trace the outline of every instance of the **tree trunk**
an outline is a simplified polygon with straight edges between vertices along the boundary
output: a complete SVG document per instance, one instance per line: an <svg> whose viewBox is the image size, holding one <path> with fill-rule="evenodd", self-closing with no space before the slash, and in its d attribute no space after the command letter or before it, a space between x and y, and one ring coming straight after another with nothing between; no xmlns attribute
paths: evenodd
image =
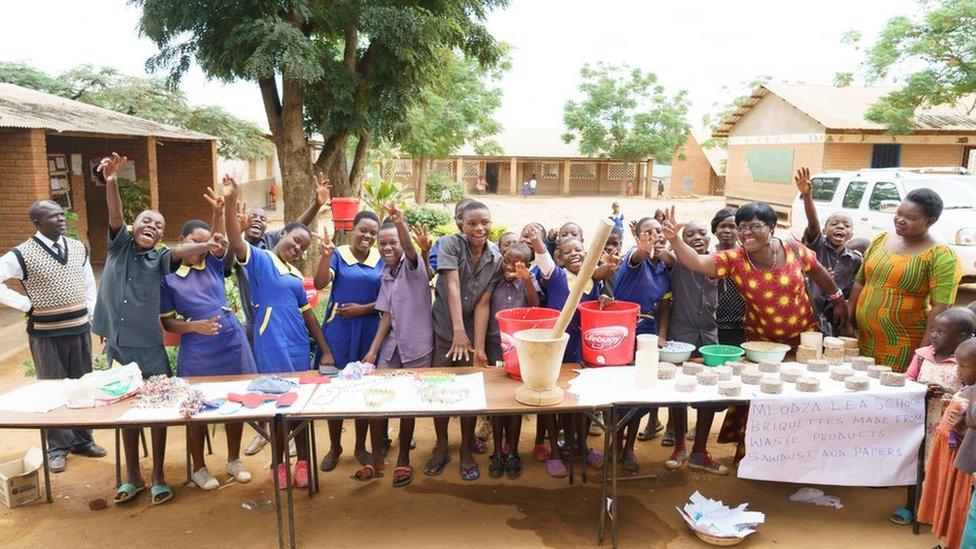
<svg viewBox="0 0 976 549"><path fill-rule="evenodd" d="M350 173L350 187L358 192L362 185L365 176L367 155L371 142L371 135L367 132L363 132L359 134Z"/></svg>
<svg viewBox="0 0 976 549"><path fill-rule="evenodd" d="M426 185L430 162L430 158L426 156L421 156L418 177L418 186L415 198L418 205L424 205L427 199L426 194Z"/></svg>

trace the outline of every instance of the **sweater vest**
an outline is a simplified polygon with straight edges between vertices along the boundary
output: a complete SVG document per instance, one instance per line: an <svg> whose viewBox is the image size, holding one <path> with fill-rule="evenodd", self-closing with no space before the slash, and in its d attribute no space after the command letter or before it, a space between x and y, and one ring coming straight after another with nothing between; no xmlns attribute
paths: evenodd
<svg viewBox="0 0 976 549"><path fill-rule="evenodd" d="M85 333L90 329L85 288L85 266L88 260L88 252L82 242L65 237L66 249L63 257L56 256L54 252L34 236L12 250L19 262L23 273L22 282L33 305L27 316L27 330L30 335L41 337L52 337Z"/></svg>

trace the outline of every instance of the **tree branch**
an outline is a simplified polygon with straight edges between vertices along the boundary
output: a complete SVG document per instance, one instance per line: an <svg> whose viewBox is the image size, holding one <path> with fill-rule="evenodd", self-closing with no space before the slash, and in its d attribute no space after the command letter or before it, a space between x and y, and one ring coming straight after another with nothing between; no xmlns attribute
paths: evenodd
<svg viewBox="0 0 976 549"><path fill-rule="evenodd" d="M358 29L355 22L350 22L346 27L345 31L344 64L350 72L356 70L356 56L358 48Z"/></svg>
<svg viewBox="0 0 976 549"><path fill-rule="evenodd" d="M262 78L258 80L259 87L261 92L269 127L273 135L277 136L281 135L282 129L281 119L282 107L277 84L273 76L266 78Z"/></svg>
<svg viewBox="0 0 976 549"><path fill-rule="evenodd" d="M371 133L363 131L359 133L352 166L350 173L350 182L355 187L361 180L365 171L367 151L369 150L371 139Z"/></svg>

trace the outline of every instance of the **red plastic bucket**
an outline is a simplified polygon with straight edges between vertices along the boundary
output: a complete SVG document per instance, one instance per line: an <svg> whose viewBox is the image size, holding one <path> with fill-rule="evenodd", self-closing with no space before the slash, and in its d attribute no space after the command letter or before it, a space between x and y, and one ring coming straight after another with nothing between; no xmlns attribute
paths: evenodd
<svg viewBox="0 0 976 549"><path fill-rule="evenodd" d="M336 197L331 199L331 204L333 219L336 222L347 222L353 220L359 211L359 198Z"/></svg>
<svg viewBox="0 0 976 549"><path fill-rule="evenodd" d="M541 328L553 328L560 313L556 310L537 307L528 307L526 308L516 308L500 311L495 315L499 326L503 359L506 372L515 379L521 380L519 365L513 334L522 330Z"/></svg>
<svg viewBox="0 0 976 549"><path fill-rule="evenodd" d="M596 366L616 366L629 364L633 361L636 337L635 331L640 308L638 304L624 301L616 301L601 310L598 301L588 301L579 304L582 341L582 356L587 365Z"/></svg>
<svg viewBox="0 0 976 549"><path fill-rule="evenodd" d="M303 287L306 293L307 299L310 306L314 309L317 305L319 297L319 293L314 284L314 278L309 277L305 277L303 281Z"/></svg>

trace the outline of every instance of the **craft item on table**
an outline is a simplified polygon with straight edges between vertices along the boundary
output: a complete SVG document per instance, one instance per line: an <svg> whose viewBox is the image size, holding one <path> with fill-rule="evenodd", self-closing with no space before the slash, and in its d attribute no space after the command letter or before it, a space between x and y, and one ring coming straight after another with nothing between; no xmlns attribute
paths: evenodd
<svg viewBox="0 0 976 549"><path fill-rule="evenodd" d="M869 389L870 385L870 378L855 375L847 378L844 381L846 389L854 391L863 391Z"/></svg>
<svg viewBox="0 0 976 549"><path fill-rule="evenodd" d="M299 384L326 384L331 382L332 377L324 375L307 374L299 378Z"/></svg>
<svg viewBox="0 0 976 549"><path fill-rule="evenodd" d="M740 375L742 371L752 364L740 361L729 361L724 364L724 366L731 368L733 375Z"/></svg>
<svg viewBox="0 0 976 549"><path fill-rule="evenodd" d="M729 380L727 381L720 381L718 384L718 394L725 396L739 396L741 392L741 382L734 380Z"/></svg>
<svg viewBox="0 0 976 549"><path fill-rule="evenodd" d="M836 366L831 369L830 374L830 378L837 381L843 381L849 377L853 376L855 373L853 369L849 367L845 366Z"/></svg>
<svg viewBox="0 0 976 549"><path fill-rule="evenodd" d="M202 392L196 389L190 389L181 403L179 407L179 412L180 416L186 419L191 417L196 414L204 408L204 396Z"/></svg>
<svg viewBox="0 0 976 549"><path fill-rule="evenodd" d="M725 365L711 367L710 370L715 373L718 377L718 381L726 381L732 379L733 372L731 368Z"/></svg>
<svg viewBox="0 0 976 549"><path fill-rule="evenodd" d="M111 404L136 395L139 391L143 384L142 374L136 363L121 365L116 361L110 369L90 372L77 379L63 379L62 384L65 405L70 408L86 408Z"/></svg>
<svg viewBox="0 0 976 549"><path fill-rule="evenodd" d="M417 394L420 399L427 403L453 404L467 399L469 395L469 389L453 382L425 383L422 382L417 388Z"/></svg>
<svg viewBox="0 0 976 549"><path fill-rule="evenodd" d="M740 375L742 383L752 385L758 385L763 378L764 378L765 374L757 369L753 368L743 369Z"/></svg>
<svg viewBox="0 0 976 549"><path fill-rule="evenodd" d="M661 380L673 379L675 377L677 370L677 366L673 364L665 362L660 362L658 368L658 379Z"/></svg>
<svg viewBox="0 0 976 549"><path fill-rule="evenodd" d="M820 332L808 331L810 332L804 332L800 334L800 346L814 349L819 353L823 346L823 334Z"/></svg>
<svg viewBox="0 0 976 549"><path fill-rule="evenodd" d="M843 340L837 337L832 337L828 336L823 338L823 346L825 350L833 348L834 349L842 349L846 346Z"/></svg>
<svg viewBox="0 0 976 549"><path fill-rule="evenodd" d="M270 394L283 394L294 389L298 386L295 382L275 375L264 375L252 380L247 387L248 391Z"/></svg>
<svg viewBox="0 0 976 549"><path fill-rule="evenodd" d="M293 392L288 392L281 395L257 393L248 393L244 394L230 393L226 399L231 402L239 403L248 408L254 409L259 407L266 402L275 402L276 407L287 407L293 405L297 400L297 393Z"/></svg>
<svg viewBox="0 0 976 549"><path fill-rule="evenodd" d="M780 379L786 382L795 383L797 379L803 376L803 372L796 368L788 367L783 367L780 372Z"/></svg>
<svg viewBox="0 0 976 549"><path fill-rule="evenodd" d="M712 386L717 384L719 378L718 374L714 372L710 369L706 369L696 374L696 379L698 384L705 386Z"/></svg>
<svg viewBox="0 0 976 549"><path fill-rule="evenodd" d="M423 383L452 383L457 379L454 373L424 373L419 375L419 381Z"/></svg>
<svg viewBox="0 0 976 549"><path fill-rule="evenodd" d="M362 379L352 381L344 382L341 386L342 391L348 393L359 392L383 382L384 382L384 378L381 376L369 376Z"/></svg>
<svg viewBox="0 0 976 549"><path fill-rule="evenodd" d="M693 392L697 389L698 384L695 378L689 377L680 378L675 381L675 390L678 392L688 393Z"/></svg>
<svg viewBox="0 0 976 549"><path fill-rule="evenodd" d="M298 394L295 392L289 392L281 395L275 400L275 404L277 408L284 408L289 407L293 405L297 402Z"/></svg>
<svg viewBox="0 0 976 549"><path fill-rule="evenodd" d="M371 387L363 392L365 404L368 408L376 408L393 401L396 397L396 393L393 389L380 387Z"/></svg>
<svg viewBox="0 0 976 549"><path fill-rule="evenodd" d="M704 366L700 363L687 361L682 364L682 373L689 375L695 375L700 372L701 372Z"/></svg>
<svg viewBox="0 0 976 549"><path fill-rule="evenodd" d="M885 386L900 387L905 386L906 377L904 373L898 373L888 371L890 372L880 372L880 377L881 385Z"/></svg>
<svg viewBox="0 0 976 549"><path fill-rule="evenodd" d="M313 405L322 406L330 404L336 400L343 391L337 387L330 387L332 386L326 388L317 390L314 397L311 402Z"/></svg>
<svg viewBox="0 0 976 549"><path fill-rule="evenodd" d="M150 377L140 388L133 407L138 408L168 408L177 406L187 392L189 385L183 378L175 377L168 377L164 375L156 375Z"/></svg>
<svg viewBox="0 0 976 549"><path fill-rule="evenodd" d="M804 363L809 360L814 359L820 358L820 350L815 348L801 345L797 348L796 355L796 362Z"/></svg>
<svg viewBox="0 0 976 549"><path fill-rule="evenodd" d="M414 371L407 370L387 369L381 373L378 371L374 375L380 376L388 378L409 378L415 381L419 379L420 376Z"/></svg>
<svg viewBox="0 0 976 549"><path fill-rule="evenodd" d="M810 372L824 373L829 371L831 364L830 360L824 359L813 359L806 362L806 369Z"/></svg>
<svg viewBox="0 0 976 549"><path fill-rule="evenodd" d="M850 359L852 369L859 371L866 371L868 367L875 364L875 359L872 357L857 356Z"/></svg>
<svg viewBox="0 0 976 549"><path fill-rule="evenodd" d="M780 364L772 362L760 361L758 367L760 372L769 373L779 373L780 369Z"/></svg>
<svg viewBox="0 0 976 549"><path fill-rule="evenodd" d="M881 373L887 372L891 372L892 370L890 367L882 365L872 365L867 368L867 375L872 378L879 379Z"/></svg>
<svg viewBox="0 0 976 549"><path fill-rule="evenodd" d="M773 377L765 377L760 382L760 389L763 393L772 394L779 394L783 392L783 380Z"/></svg>
<svg viewBox="0 0 976 549"><path fill-rule="evenodd" d="M818 378L805 376L797 379L796 382L796 389L801 392L818 392L820 389L820 381Z"/></svg>
<svg viewBox="0 0 976 549"><path fill-rule="evenodd" d="M339 378L349 380L357 380L369 375L375 371L375 366L371 364L359 362L358 361L347 364L338 374Z"/></svg>
<svg viewBox="0 0 976 549"><path fill-rule="evenodd" d="M243 405L239 403L231 402L229 400L225 400L217 410L217 413L224 416L228 415L232 415L236 413L243 408Z"/></svg>
<svg viewBox="0 0 976 549"><path fill-rule="evenodd" d="M746 510L748 503L744 503L734 508L727 507L722 501L712 500L703 496L697 491L689 497L689 502L685 504L683 509L675 508L688 525L700 539L714 545L733 545L738 543L747 536L755 532L759 524L764 523L765 515L760 512Z"/></svg>

